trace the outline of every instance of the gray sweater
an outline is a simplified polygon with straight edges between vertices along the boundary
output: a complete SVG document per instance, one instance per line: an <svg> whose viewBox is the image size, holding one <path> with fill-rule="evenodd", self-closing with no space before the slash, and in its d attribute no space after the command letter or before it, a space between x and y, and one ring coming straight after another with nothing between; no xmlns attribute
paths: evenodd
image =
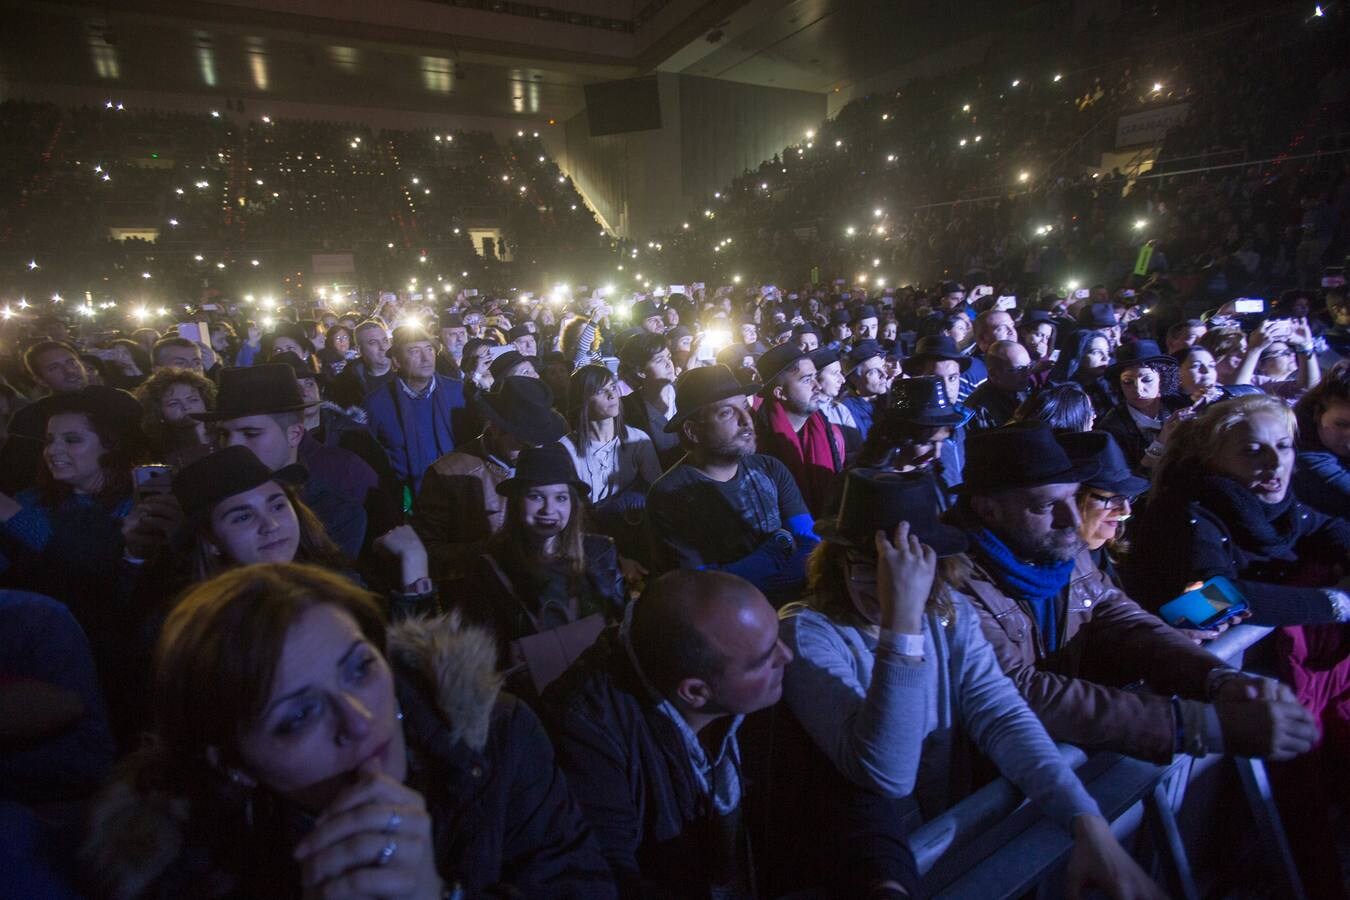
<svg viewBox="0 0 1350 900"><path fill-rule="evenodd" d="M948 797L959 750L955 737L961 727L1009 779L1046 814L1067 829L1076 814L1099 814L1098 806L1060 756L1043 726L1002 671L973 609L959 597L953 622L944 624L934 612L925 616L925 654L922 662L899 656L889 633L866 627L859 618L839 622L800 604L784 609L780 635L796 656L785 672L784 699L813 740L845 776L860 786L894 797L914 796L925 817L932 817L958 798Z"/></svg>

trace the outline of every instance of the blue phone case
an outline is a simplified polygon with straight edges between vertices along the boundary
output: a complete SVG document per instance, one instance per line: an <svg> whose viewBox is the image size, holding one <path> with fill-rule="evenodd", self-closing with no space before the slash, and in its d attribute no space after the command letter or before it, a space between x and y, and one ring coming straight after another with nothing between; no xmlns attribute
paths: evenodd
<svg viewBox="0 0 1350 900"><path fill-rule="evenodd" d="M1199 587L1185 593L1159 608L1159 616L1171 625L1180 626L1184 623L1190 627L1205 628L1216 626L1246 610L1247 606L1245 600L1227 578L1220 576L1207 581Z"/></svg>

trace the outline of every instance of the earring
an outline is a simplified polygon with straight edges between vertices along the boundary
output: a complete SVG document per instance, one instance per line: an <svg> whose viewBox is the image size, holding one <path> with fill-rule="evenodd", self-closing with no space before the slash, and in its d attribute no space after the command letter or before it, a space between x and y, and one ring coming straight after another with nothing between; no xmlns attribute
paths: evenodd
<svg viewBox="0 0 1350 900"><path fill-rule="evenodd" d="M400 706L396 712L396 721L402 722L404 718L404 713Z"/></svg>

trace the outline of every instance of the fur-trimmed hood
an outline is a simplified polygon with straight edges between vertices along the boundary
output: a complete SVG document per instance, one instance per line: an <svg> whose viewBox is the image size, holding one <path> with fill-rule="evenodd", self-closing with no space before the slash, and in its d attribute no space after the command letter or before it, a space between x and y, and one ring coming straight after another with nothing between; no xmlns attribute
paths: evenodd
<svg viewBox="0 0 1350 900"><path fill-rule="evenodd" d="M92 805L86 838L80 852L80 862L98 895L123 900L144 896L184 853L191 811L188 799L148 785L159 783L151 770L159 764L153 750L144 750L130 757ZM435 714L452 741L480 753L486 744L502 680L496 670L497 648L494 637L485 629L463 625L457 613L426 618L410 617L389 626L386 654L395 672L396 688L401 696L412 690L425 697L427 712ZM231 879L209 880L224 887Z"/></svg>

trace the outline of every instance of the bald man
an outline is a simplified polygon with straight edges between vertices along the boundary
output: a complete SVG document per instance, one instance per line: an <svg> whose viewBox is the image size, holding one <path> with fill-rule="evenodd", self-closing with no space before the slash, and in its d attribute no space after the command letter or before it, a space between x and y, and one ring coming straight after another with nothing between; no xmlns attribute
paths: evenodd
<svg viewBox="0 0 1350 900"><path fill-rule="evenodd" d="M828 765L794 766L793 774L817 787L825 800L821 813L773 816L766 809L784 810L777 797L770 801L766 741L743 749L738 735L745 716L774 706L781 696L784 668L793 655L777 636L777 617L764 595L747 580L722 572L678 568L650 582L621 625L610 628L543 696L542 703L562 767L625 897L748 897L758 893L749 861L754 854L756 882L777 888L769 893L826 884L853 896L896 885L917 889L913 859L903 841L903 807L845 783ZM777 710L756 718L759 732L767 721ZM791 789L792 800L799 801L801 790Z"/></svg>
<svg viewBox="0 0 1350 900"><path fill-rule="evenodd" d="M1021 344L1008 340L999 340L989 346L985 356L988 379L972 392L965 404L975 414L969 426L972 432L998 427L1010 421L1017 408L1029 393L1032 369L1030 355Z"/></svg>

